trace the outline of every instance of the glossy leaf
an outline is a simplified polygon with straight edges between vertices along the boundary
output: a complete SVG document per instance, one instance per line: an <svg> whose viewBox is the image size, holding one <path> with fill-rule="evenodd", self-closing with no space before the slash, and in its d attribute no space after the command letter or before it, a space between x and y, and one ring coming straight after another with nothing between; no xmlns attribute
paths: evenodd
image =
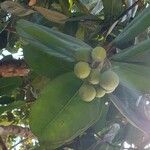
<svg viewBox="0 0 150 150"><path fill-rule="evenodd" d="M12 77L10 78L0 78L0 95L4 95L11 92L13 90L20 86L22 83L22 82L21 78L17 77Z"/></svg>
<svg viewBox="0 0 150 150"><path fill-rule="evenodd" d="M104 12L105 18L106 20L111 22L112 21L116 19L120 14L122 11L123 8L122 5L123 7L122 0L102 0L104 7Z"/></svg>
<svg viewBox="0 0 150 150"><path fill-rule="evenodd" d="M50 29L44 26L35 24L31 22L23 20L19 20L17 23L17 27L16 27L18 34L24 38L29 41L37 41L41 43L49 48L50 48L62 54L64 54L68 56L73 57L74 53L78 48L85 47L91 49L91 47L85 43L75 38L68 35L62 33L58 31L56 31L52 29Z"/></svg>
<svg viewBox="0 0 150 150"><path fill-rule="evenodd" d="M74 56L75 51L79 50L78 49L83 47L87 47L87 49L91 49L91 47L86 44L85 43L70 36L64 34L57 31L52 30L46 27L32 23L28 21L23 20L19 20L17 24L17 30L20 35L24 38L25 38L28 43L29 44L24 47L24 55L26 60L30 67L38 73L50 77L54 77L60 74L68 71L73 70L73 62L75 61Z"/></svg>
<svg viewBox="0 0 150 150"><path fill-rule="evenodd" d="M119 62L126 62L133 63L137 63L148 66L150 65L150 39L146 40L130 48L126 49L123 50L125 51L121 51L121 52L117 54L112 57L112 60Z"/></svg>
<svg viewBox="0 0 150 150"><path fill-rule="evenodd" d="M130 104L122 100L119 96L119 99L118 96L111 94L110 95L110 99L118 109L121 113L122 115L126 117L129 122L137 128L146 134L150 134L150 125L149 127L150 121L146 120L138 115L138 113L134 111L130 108L129 109Z"/></svg>
<svg viewBox="0 0 150 150"><path fill-rule="evenodd" d="M78 95L78 90L82 83L82 82L75 77L73 73L68 73L63 75L56 78L52 81L50 83L41 93L39 97L37 102L33 105L31 112L30 121L30 125L33 133L39 138L41 142L45 144L45 145L48 144L50 150L60 146L65 143L70 141L76 137L80 135L87 129L97 121L100 116L101 110L101 108L100 101L96 100L90 103L84 102Z"/></svg>
<svg viewBox="0 0 150 150"><path fill-rule="evenodd" d="M102 107L101 112L101 117L100 118L92 128L93 130L94 128L94 132L97 133L104 129L106 127L107 117L106 119L107 115L109 108L109 107L110 106L106 105L105 106L106 100L107 99L109 98L106 96L101 99L102 103L101 101L102 105L101 103Z"/></svg>
<svg viewBox="0 0 150 150"><path fill-rule="evenodd" d="M145 117L143 109L139 106L141 106L141 102L139 102L144 100L140 99L141 95L141 92L134 89L131 89L127 88L121 84L120 84L116 91L112 94L108 95L110 96L110 99L116 107L121 113L128 121L130 123L135 127L142 131L143 132L147 134L149 134L150 128L149 129L150 120L147 120L149 119ZM124 132L127 133L127 131ZM125 140L124 137L123 140ZM125 130L127 130L126 128ZM121 134L123 134L122 132ZM126 140L128 140L127 138Z"/></svg>
<svg viewBox="0 0 150 150"><path fill-rule="evenodd" d="M40 91L44 88L42 87L45 87L50 81L50 79L44 76L43 76L37 75L39 76L35 76L32 81L32 86L33 86L35 90Z"/></svg>
<svg viewBox="0 0 150 150"><path fill-rule="evenodd" d="M138 16L134 18L132 22L126 27L124 29L120 34L120 35L117 36L113 42L113 44L117 46L118 47L122 47L122 45L124 45L128 43L134 39L138 34L143 32L144 30L150 26L150 20L149 22L150 14L150 6L149 6L143 10Z"/></svg>
<svg viewBox="0 0 150 150"><path fill-rule="evenodd" d="M121 82L127 87L139 90L144 92L148 92L150 89L150 79L149 81L150 73L150 67L139 64L126 63L122 62L113 62L113 64L115 67L113 68L114 70L118 75L120 79L120 83Z"/></svg>
<svg viewBox="0 0 150 150"><path fill-rule="evenodd" d="M140 44L134 46L121 52L117 54L112 57L112 63L114 67L114 69L117 73L119 75L120 79L121 82L128 87L138 89L136 90L145 91L149 91L150 89L150 80L148 80L150 76L150 58L149 60L150 52L150 41L149 39L145 41L140 43Z"/></svg>
<svg viewBox="0 0 150 150"><path fill-rule="evenodd" d="M61 74L65 72L69 72L69 71L73 70L73 64L72 59L69 58L64 55L61 54L39 43L34 42L30 42L30 44L26 45L23 50L24 56L26 61L30 67L32 69L36 72L42 75L44 75L51 78L56 77L56 76Z"/></svg>

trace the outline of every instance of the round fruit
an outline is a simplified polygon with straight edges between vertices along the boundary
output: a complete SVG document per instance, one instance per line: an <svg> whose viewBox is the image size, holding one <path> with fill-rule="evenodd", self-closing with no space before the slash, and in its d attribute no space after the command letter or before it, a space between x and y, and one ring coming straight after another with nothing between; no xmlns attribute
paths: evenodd
<svg viewBox="0 0 150 150"><path fill-rule="evenodd" d="M88 49L83 48L81 49L77 49L79 50L75 52L75 57L76 61L81 61L88 62L90 58L90 50Z"/></svg>
<svg viewBox="0 0 150 150"><path fill-rule="evenodd" d="M84 86L83 84L79 90L79 94L82 99L83 100L87 102L88 102L92 101L95 97L96 95L96 91L94 87L90 85L86 84L84 84Z"/></svg>
<svg viewBox="0 0 150 150"><path fill-rule="evenodd" d="M74 72L77 77L81 79L83 79L89 76L91 69L88 63L84 62L79 62L75 65L74 70Z"/></svg>
<svg viewBox="0 0 150 150"><path fill-rule="evenodd" d="M100 98L104 96L106 92L104 89L100 88L99 87L96 91L96 97Z"/></svg>
<svg viewBox="0 0 150 150"><path fill-rule="evenodd" d="M118 85L119 83L119 79L118 75L114 72L110 70L106 71L105 72L101 74L100 82L100 86L107 91L111 91L115 89Z"/></svg>
<svg viewBox="0 0 150 150"><path fill-rule="evenodd" d="M94 85L99 83L99 77L100 73L98 69L92 69L90 74L88 78L88 81L92 84Z"/></svg>
<svg viewBox="0 0 150 150"><path fill-rule="evenodd" d="M96 47L92 50L92 54L90 55L92 55L92 59L95 61L100 61L100 62L104 61L104 60L106 57L106 50L102 47Z"/></svg>
<svg viewBox="0 0 150 150"><path fill-rule="evenodd" d="M107 93L108 93L108 94L113 92L116 88L113 89L108 91L104 91Z"/></svg>

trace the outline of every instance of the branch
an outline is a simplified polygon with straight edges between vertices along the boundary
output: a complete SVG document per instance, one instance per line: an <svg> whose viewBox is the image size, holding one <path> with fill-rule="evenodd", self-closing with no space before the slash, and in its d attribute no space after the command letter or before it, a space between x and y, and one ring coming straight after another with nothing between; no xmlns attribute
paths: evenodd
<svg viewBox="0 0 150 150"><path fill-rule="evenodd" d="M124 16L132 9L137 5L139 4L141 0L138 0L135 2L123 12L122 12L120 16L118 16L118 19L117 17L116 21L119 20Z"/></svg>
<svg viewBox="0 0 150 150"><path fill-rule="evenodd" d="M0 146L2 149L3 150L8 150L1 136L0 137Z"/></svg>
<svg viewBox="0 0 150 150"><path fill-rule="evenodd" d="M92 34L92 37L91 35L89 39L93 38L96 34L105 34L105 32L108 37L108 34L112 31L114 27L118 25L118 24L122 18L123 17L132 9L141 2L139 1L141 0L137 0L134 4L133 2L133 5L132 5L120 14L117 18L117 20L116 18L112 24L111 26L109 23L108 23L103 26L100 28L98 27L97 31L96 32ZM110 43L109 47L112 47L112 43ZM110 51L109 48L108 50Z"/></svg>
<svg viewBox="0 0 150 150"><path fill-rule="evenodd" d="M109 28L110 29L106 29L108 30L106 36L107 37L112 31L115 27L116 26L117 26L120 20L121 18L122 20L122 16L123 17L132 9L141 2L139 1L141 0L139 0L134 3L132 4L134 5L132 5L128 8L119 16L118 17L114 22ZM108 52L108 53L112 50L114 50L113 47L112 41L110 44L109 42L109 46L108 44L106 48Z"/></svg>
<svg viewBox="0 0 150 150"><path fill-rule="evenodd" d="M74 3L78 6L81 11L88 15L90 14L88 10L84 4L78 0L74 0Z"/></svg>
<svg viewBox="0 0 150 150"><path fill-rule="evenodd" d="M22 76L27 76L30 70L28 69L26 63L25 64L24 60L20 60L13 59L9 60L0 60L0 77L7 77Z"/></svg>
<svg viewBox="0 0 150 150"><path fill-rule="evenodd" d="M12 135L16 135L21 137L30 138L36 138L33 134L29 128L25 127L18 126L14 125L6 126L0 125L0 135L10 135L10 134Z"/></svg>

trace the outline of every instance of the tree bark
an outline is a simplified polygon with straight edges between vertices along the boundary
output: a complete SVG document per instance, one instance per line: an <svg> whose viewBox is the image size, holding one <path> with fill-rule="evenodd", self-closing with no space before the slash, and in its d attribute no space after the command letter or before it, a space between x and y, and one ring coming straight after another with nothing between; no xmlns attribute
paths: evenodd
<svg viewBox="0 0 150 150"><path fill-rule="evenodd" d="M7 77L22 76L27 76L30 70L28 69L26 64L24 60L20 59L21 60L11 59L9 60L0 60L0 77Z"/></svg>
<svg viewBox="0 0 150 150"><path fill-rule="evenodd" d="M2 150L8 150L1 136L0 137L0 146Z"/></svg>
<svg viewBox="0 0 150 150"><path fill-rule="evenodd" d="M4 126L0 125L0 135L14 135L27 138L36 138L29 128L25 127L17 126L16 125Z"/></svg>

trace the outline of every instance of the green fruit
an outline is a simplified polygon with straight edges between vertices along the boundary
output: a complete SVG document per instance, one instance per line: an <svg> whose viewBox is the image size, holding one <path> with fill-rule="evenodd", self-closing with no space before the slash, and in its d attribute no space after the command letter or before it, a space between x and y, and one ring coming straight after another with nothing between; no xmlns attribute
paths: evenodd
<svg viewBox="0 0 150 150"><path fill-rule="evenodd" d="M84 86L83 84L79 90L79 94L82 99L83 100L87 102L88 102L92 101L95 97L96 95L96 91L94 87L90 85L86 84L84 84Z"/></svg>
<svg viewBox="0 0 150 150"><path fill-rule="evenodd" d="M119 79L118 75L114 72L110 70L106 71L101 74L100 82L100 86L107 91L111 91L115 89L117 87L119 83Z"/></svg>
<svg viewBox="0 0 150 150"><path fill-rule="evenodd" d="M74 70L74 72L77 77L81 79L83 79L89 76L91 69L88 63L84 62L79 62L75 65Z"/></svg>
<svg viewBox="0 0 150 150"><path fill-rule="evenodd" d="M112 93L116 88L113 89L108 91L105 91L107 94Z"/></svg>
<svg viewBox="0 0 150 150"><path fill-rule="evenodd" d="M96 47L92 50L92 54L91 55L93 60L96 61L100 61L100 62L104 61L104 60L106 57L106 50L102 47Z"/></svg>
<svg viewBox="0 0 150 150"><path fill-rule="evenodd" d="M77 49L79 50L75 52L75 57L76 61L81 61L88 62L90 59L90 50L89 49L85 49L81 48L83 49Z"/></svg>
<svg viewBox="0 0 150 150"><path fill-rule="evenodd" d="M99 87L96 91L96 97L100 98L104 96L106 92L104 89L100 88Z"/></svg>
<svg viewBox="0 0 150 150"><path fill-rule="evenodd" d="M88 78L88 81L92 84L94 85L99 83L99 77L100 73L98 69L92 69L90 74Z"/></svg>

